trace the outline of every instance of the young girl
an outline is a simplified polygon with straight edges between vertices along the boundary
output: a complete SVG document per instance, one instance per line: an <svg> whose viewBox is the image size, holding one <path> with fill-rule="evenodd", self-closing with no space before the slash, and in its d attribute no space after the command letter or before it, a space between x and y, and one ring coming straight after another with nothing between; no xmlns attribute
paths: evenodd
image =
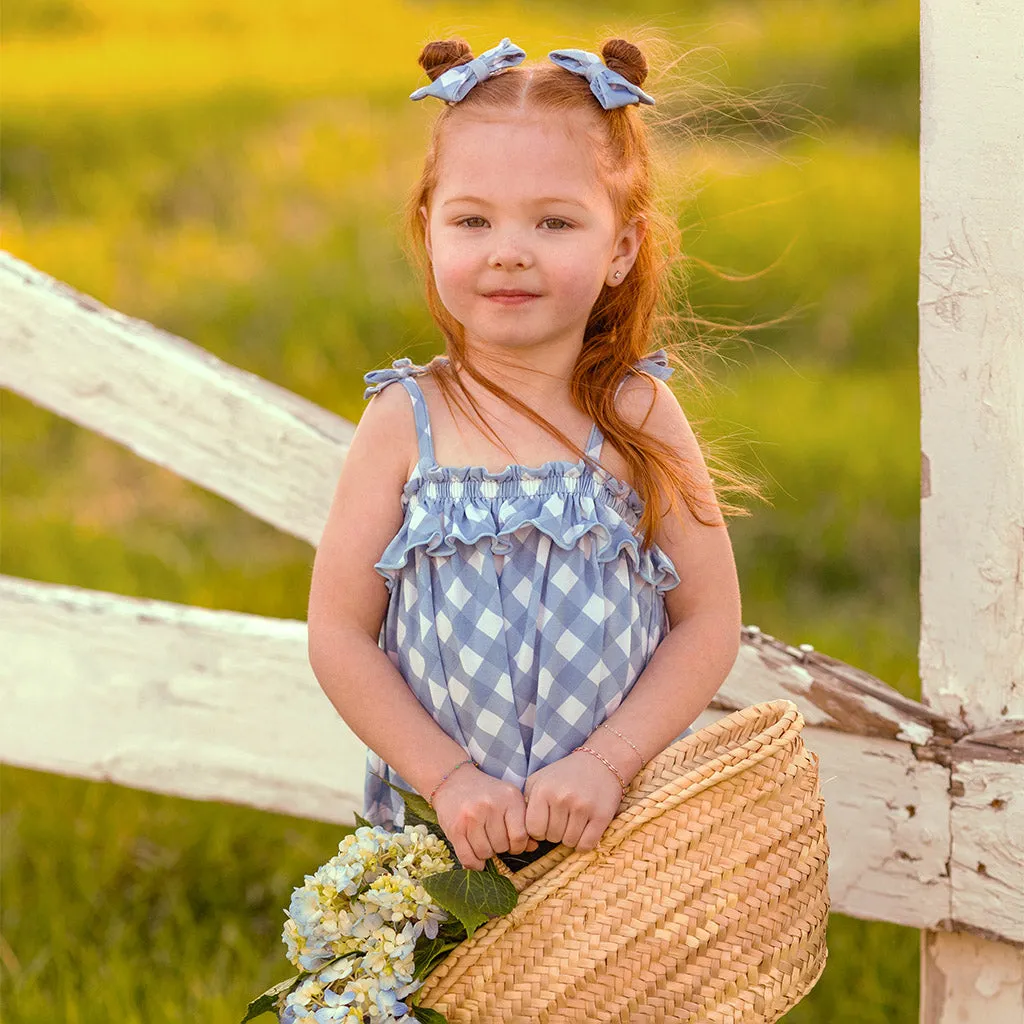
<svg viewBox="0 0 1024 1024"><path fill-rule="evenodd" d="M559 844L592 850L615 815L631 779L649 759L688 731L735 663L740 639L740 598L729 537L701 450L672 389L667 349L647 354L663 281L644 120L646 61L639 49L621 38L608 41L600 54L562 49L532 63L507 39L478 58L458 39L429 43L419 58L432 83L411 95L444 99L409 211L410 232L425 264L428 306L446 342L446 354L419 366L406 359L365 375L369 404L352 440L313 567L309 605L309 658L315 674L339 713L368 747L364 815L375 824L401 827L404 804L384 780L427 797L464 868L480 869L496 853L515 867Z"/></svg>

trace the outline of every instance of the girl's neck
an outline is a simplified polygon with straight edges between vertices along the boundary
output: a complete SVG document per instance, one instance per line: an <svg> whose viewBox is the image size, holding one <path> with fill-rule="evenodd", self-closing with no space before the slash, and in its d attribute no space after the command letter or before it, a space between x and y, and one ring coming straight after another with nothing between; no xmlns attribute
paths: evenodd
<svg viewBox="0 0 1024 1024"><path fill-rule="evenodd" d="M468 357L475 369L488 379L539 411L567 401L569 393L569 381L581 347L577 344L572 347L547 347L542 351L498 349L468 346ZM468 374L463 374L462 379L476 398L477 385Z"/></svg>

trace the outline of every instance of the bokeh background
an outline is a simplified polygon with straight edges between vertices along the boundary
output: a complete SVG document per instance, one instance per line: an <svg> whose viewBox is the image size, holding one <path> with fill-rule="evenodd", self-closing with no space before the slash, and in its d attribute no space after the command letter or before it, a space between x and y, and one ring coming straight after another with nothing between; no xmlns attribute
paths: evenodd
<svg viewBox="0 0 1024 1024"><path fill-rule="evenodd" d="M5 249L120 311L153 322L355 421L362 411L362 374L404 354L423 362L441 347L401 248L400 206L418 168L431 110L406 98L425 79L415 60L424 41L461 33L479 53L507 34L534 56L557 46L596 48L603 37L648 25L693 52L682 64L698 78L765 99L782 85L791 99L771 131L750 137L722 122L720 138L679 154L697 187L678 198L684 249L722 272L694 268L689 297L697 312L714 320L778 325L749 332L707 364L709 393L683 399L707 439L764 482L771 499L731 526L744 596L744 622L845 659L917 697L919 416L916 366L918 218L918 6L914 0L637 0L625 9L609 0L452 3L330 0L5 0L1 227ZM3 903L0 947L5 1023L237 1024L249 998L290 973L279 937L292 887L337 850L338 828L218 803L199 803L3 766ZM121 448L6 392L2 396L3 571L8 574L190 604L304 620L313 550ZM833 916L828 969L814 992L785 1018L792 1024L910 1024L917 1019L917 931Z"/></svg>

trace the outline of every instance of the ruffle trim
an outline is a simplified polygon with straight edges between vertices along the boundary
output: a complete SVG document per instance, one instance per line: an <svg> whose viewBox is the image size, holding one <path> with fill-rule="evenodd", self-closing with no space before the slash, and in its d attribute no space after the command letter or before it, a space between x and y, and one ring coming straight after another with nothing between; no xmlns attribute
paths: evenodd
<svg viewBox="0 0 1024 1024"><path fill-rule="evenodd" d="M456 541L471 545L490 537L492 554L507 554L513 549L508 537L527 524L537 528L565 551L578 545L581 537L590 534L594 540L590 557L601 563L616 561L624 550L635 573L662 593L679 585L680 579L672 561L656 544L644 552L634 530L643 512L643 502L632 487L601 469L592 470L586 461L552 460L534 468L515 463L496 473L481 466L444 467L422 460L403 490L403 504L407 506L402 526L374 566L391 591L412 550L422 548L432 557L456 554ZM366 399L395 381L427 370L406 357L394 361L393 366L364 374ZM663 348L636 362L635 367L663 380L673 375Z"/></svg>
<svg viewBox="0 0 1024 1024"><path fill-rule="evenodd" d="M431 557L457 554L456 541L472 546L489 537L491 553L504 555L513 550L509 537L527 524L543 533L565 551L578 546L582 537L590 534L593 546L589 557L602 564L617 560L624 551L635 573L662 593L679 585L680 578L670 558L656 545L643 552L634 528L642 512L642 503L631 486L604 473L600 481L580 463L552 463L533 469L513 465L496 474L479 467L428 469L423 477L414 477L409 483L418 485L410 498L402 526L374 566L391 589L413 550L420 547Z"/></svg>

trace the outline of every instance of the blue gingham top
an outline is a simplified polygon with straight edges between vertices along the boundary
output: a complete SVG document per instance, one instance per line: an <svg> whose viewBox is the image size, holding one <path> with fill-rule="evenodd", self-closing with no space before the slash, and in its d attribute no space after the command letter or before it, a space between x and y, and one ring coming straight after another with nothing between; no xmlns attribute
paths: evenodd
<svg viewBox="0 0 1024 1024"><path fill-rule="evenodd" d="M663 594L680 583L672 561L656 544L643 553L634 530L644 506L630 485L580 462L553 460L533 468L514 464L495 474L480 466L442 467L435 462L427 404L415 377L428 370L402 357L389 368L365 373L365 399L399 381L412 400L420 457L400 496L405 520L375 565L390 594L378 641L424 707L488 774L523 786L528 775L567 755L621 704L669 628ZM372 823L394 828L404 823L404 803L376 774L403 788L415 789L373 751L367 751L363 815ZM636 367L665 380L673 372L662 349L636 363ZM604 437L595 423L585 450L598 460Z"/></svg>

